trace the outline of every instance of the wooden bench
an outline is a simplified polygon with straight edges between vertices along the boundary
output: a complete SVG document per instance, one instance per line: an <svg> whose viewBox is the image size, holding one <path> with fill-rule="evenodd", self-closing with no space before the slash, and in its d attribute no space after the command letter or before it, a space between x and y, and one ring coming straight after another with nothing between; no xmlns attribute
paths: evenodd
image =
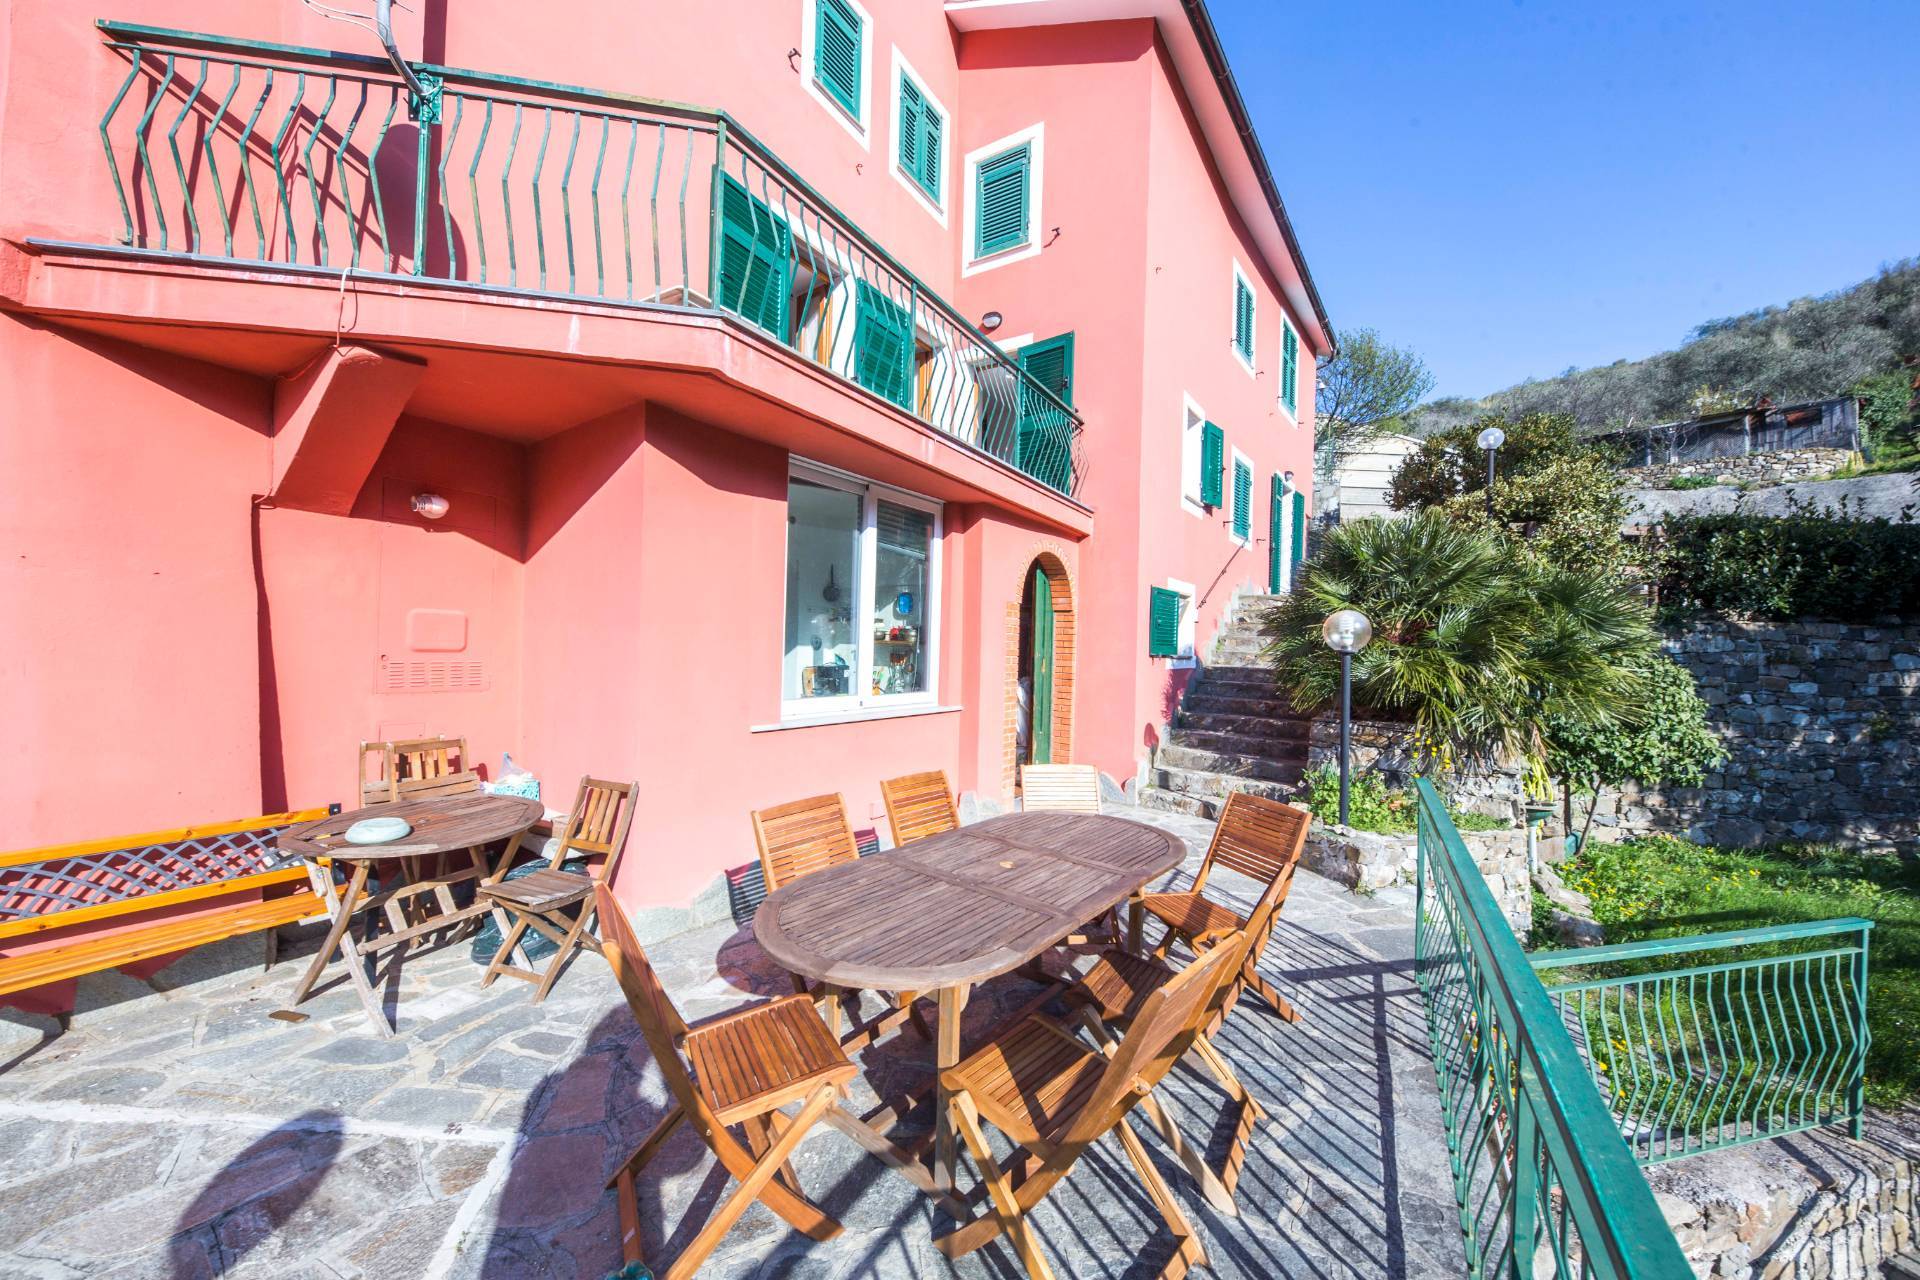
<svg viewBox="0 0 1920 1280"><path fill-rule="evenodd" d="M217 824L0 853L0 996L324 915L325 907L304 864L275 868L274 834L295 824L338 812L336 805ZM268 965L275 957L274 935L269 933ZM189 910L143 919L179 906ZM238 894L249 895L241 901L216 901ZM90 923L99 929L74 929Z"/></svg>

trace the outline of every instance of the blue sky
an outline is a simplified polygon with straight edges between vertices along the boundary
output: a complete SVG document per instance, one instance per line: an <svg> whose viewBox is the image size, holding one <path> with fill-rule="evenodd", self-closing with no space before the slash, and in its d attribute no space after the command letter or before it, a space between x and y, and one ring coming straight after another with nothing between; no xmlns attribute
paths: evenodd
<svg viewBox="0 0 1920 1280"><path fill-rule="evenodd" d="M1436 395L1481 395L1528 377L1649 354L1678 345L1695 323L1847 285L1920 250L1920 0L1579 3L1544 0L1210 0L1209 5L1335 326L1372 327L1424 356L1437 377Z"/></svg>

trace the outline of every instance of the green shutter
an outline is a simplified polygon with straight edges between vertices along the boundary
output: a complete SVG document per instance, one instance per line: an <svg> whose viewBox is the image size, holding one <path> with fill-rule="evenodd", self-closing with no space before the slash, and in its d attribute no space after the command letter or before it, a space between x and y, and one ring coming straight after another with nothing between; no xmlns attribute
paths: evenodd
<svg viewBox="0 0 1920 1280"><path fill-rule="evenodd" d="M1297 567L1304 558L1307 516L1307 506L1304 494L1296 489L1293 495L1293 503L1290 559L1297 575Z"/></svg>
<svg viewBox="0 0 1920 1280"><path fill-rule="evenodd" d="M1075 338L1071 333L1025 345L1015 354L1018 366L1027 376L1020 385L1016 464L1027 474L1063 492L1071 492L1071 450L1073 422L1043 391L1071 406Z"/></svg>
<svg viewBox="0 0 1920 1280"><path fill-rule="evenodd" d="M1248 285L1236 276L1235 283L1234 346L1241 356L1251 362L1253 358L1254 330L1254 296Z"/></svg>
<svg viewBox="0 0 1920 1280"><path fill-rule="evenodd" d="M860 16L842 0L817 0L817 17L815 59L815 79L832 98L857 119L860 114L862 27Z"/></svg>
<svg viewBox="0 0 1920 1280"><path fill-rule="evenodd" d="M1030 172L1030 149L1025 145L980 163L976 172L976 256L986 256L1027 243Z"/></svg>
<svg viewBox="0 0 1920 1280"><path fill-rule="evenodd" d="M1244 540L1250 536L1252 470L1249 465L1236 458L1233 468L1234 509L1233 514L1233 531L1235 536Z"/></svg>
<svg viewBox="0 0 1920 1280"><path fill-rule="evenodd" d="M717 303L770 333L784 343L788 340L792 266L791 237L787 224L775 215L768 204L752 196L741 182L722 174L721 205L721 234L716 286Z"/></svg>
<svg viewBox="0 0 1920 1280"><path fill-rule="evenodd" d="M900 80L900 97L899 154L901 168L930 196L938 199L938 180L942 126L941 118L917 87L903 73Z"/></svg>
<svg viewBox="0 0 1920 1280"><path fill-rule="evenodd" d="M1297 412L1297 392L1298 348L1297 335L1291 324L1283 318L1282 367L1281 389L1283 402L1290 413Z"/></svg>
<svg viewBox="0 0 1920 1280"><path fill-rule="evenodd" d="M1150 587L1148 656L1165 657L1179 656L1179 635L1181 614L1184 602L1181 594L1165 588Z"/></svg>
<svg viewBox="0 0 1920 1280"><path fill-rule="evenodd" d="M1284 524L1284 508L1285 496L1282 477L1277 472L1271 476L1270 495L1269 561L1269 594L1280 594L1283 586L1283 556L1282 540Z"/></svg>
<svg viewBox="0 0 1920 1280"><path fill-rule="evenodd" d="M855 376L859 384L905 409L913 410L914 350L911 316L907 310L864 280L856 280Z"/></svg>
<svg viewBox="0 0 1920 1280"><path fill-rule="evenodd" d="M1224 431L1214 423L1206 422L1202 430L1201 482L1200 499L1203 506L1216 508L1222 505L1224 454Z"/></svg>

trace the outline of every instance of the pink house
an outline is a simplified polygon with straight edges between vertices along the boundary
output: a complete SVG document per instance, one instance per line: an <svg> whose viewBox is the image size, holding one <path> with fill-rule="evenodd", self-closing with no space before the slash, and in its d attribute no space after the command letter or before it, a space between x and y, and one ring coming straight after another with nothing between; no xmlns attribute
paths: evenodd
<svg viewBox="0 0 1920 1280"><path fill-rule="evenodd" d="M617 891L635 911L710 902L722 873L754 859L748 810L824 791L843 792L857 827L881 823L880 778L943 767L959 790L1010 803L1020 757L1091 763L1122 781L1144 766L1234 593L1285 589L1310 497L1315 358L1329 349L1329 325L1200 0L774 0L564 7L467 0L396 13L397 68L370 34L289 0L126 0L98 24L71 6L0 1L0 541L0 712L13 751L0 783L8 849L350 799L358 740L460 733L489 765L510 751L563 806L581 773L640 780L642 811ZM1301 137L1267 139L1279 165L1306 153Z"/></svg>

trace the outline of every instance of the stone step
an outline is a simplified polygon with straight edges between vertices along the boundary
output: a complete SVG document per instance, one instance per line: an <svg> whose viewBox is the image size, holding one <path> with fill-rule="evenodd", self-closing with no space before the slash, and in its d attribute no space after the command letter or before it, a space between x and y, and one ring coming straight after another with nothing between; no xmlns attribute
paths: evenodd
<svg viewBox="0 0 1920 1280"><path fill-rule="evenodd" d="M1281 719L1311 719L1296 712L1287 699L1275 696L1257 696L1241 688L1209 687L1204 682L1191 688L1182 700L1182 709L1197 714L1250 716Z"/></svg>
<svg viewBox="0 0 1920 1280"><path fill-rule="evenodd" d="M1270 667L1252 664L1236 663L1216 663L1205 667L1199 680L1216 688L1225 685L1258 685L1270 690L1274 688L1274 673Z"/></svg>
<svg viewBox="0 0 1920 1280"><path fill-rule="evenodd" d="M1239 636L1228 633L1222 633L1215 638L1214 647L1216 653L1230 653L1256 660L1268 645L1265 639L1257 636Z"/></svg>
<svg viewBox="0 0 1920 1280"><path fill-rule="evenodd" d="M1209 820L1217 819L1219 802L1212 799L1175 792L1151 785L1141 788L1138 794L1138 803L1143 807L1166 812L1178 813Z"/></svg>
<svg viewBox="0 0 1920 1280"><path fill-rule="evenodd" d="M1305 751L1301 751L1298 759L1291 760L1239 754L1226 754L1176 742L1162 745L1155 759L1159 766L1197 772L1204 772L1246 777L1287 784L1298 783L1305 769Z"/></svg>
<svg viewBox="0 0 1920 1280"><path fill-rule="evenodd" d="M1920 1280L1920 1252L1913 1252L1887 1258L1882 1264L1882 1275L1885 1280Z"/></svg>
<svg viewBox="0 0 1920 1280"><path fill-rule="evenodd" d="M1262 759L1285 763L1305 763L1309 746L1303 741L1291 741L1189 729L1175 728L1170 734L1166 745L1193 748L1224 756Z"/></svg>
<svg viewBox="0 0 1920 1280"><path fill-rule="evenodd" d="M1203 709L1183 708L1177 718L1176 729L1270 740L1279 743L1304 745L1310 736L1311 721L1301 718L1239 715Z"/></svg>
<svg viewBox="0 0 1920 1280"><path fill-rule="evenodd" d="M1294 797L1297 788L1288 784L1240 775L1169 767L1156 767L1150 774L1152 784L1163 789L1188 795L1219 798L1233 791L1242 791L1278 801L1288 801Z"/></svg>

